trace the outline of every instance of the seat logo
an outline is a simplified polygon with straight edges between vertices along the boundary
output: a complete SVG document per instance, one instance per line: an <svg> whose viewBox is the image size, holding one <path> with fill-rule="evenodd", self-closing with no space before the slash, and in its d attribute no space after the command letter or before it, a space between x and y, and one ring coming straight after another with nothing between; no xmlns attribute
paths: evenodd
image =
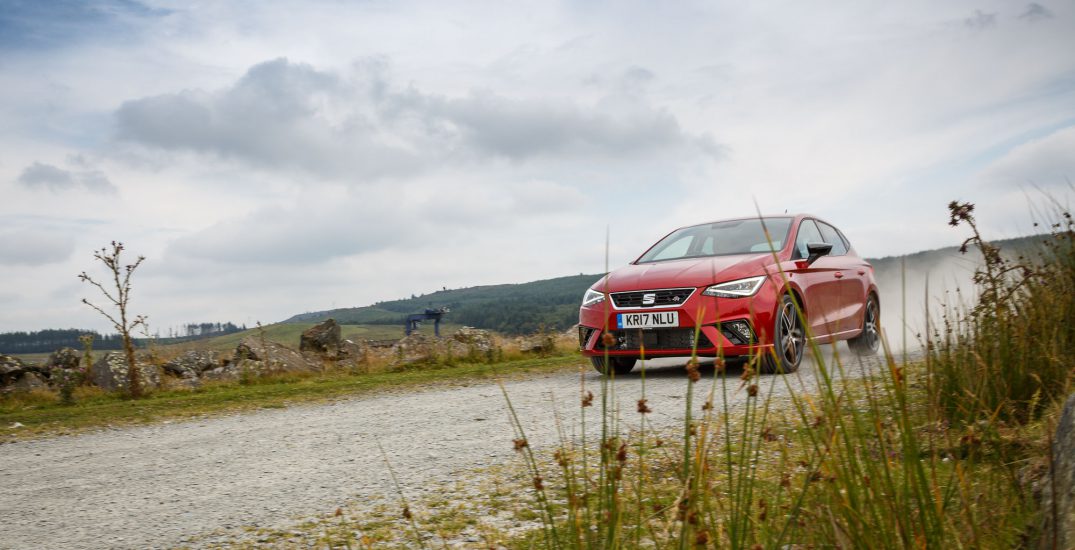
<svg viewBox="0 0 1075 550"><path fill-rule="evenodd" d="M642 299L642 305L653 305L656 300L656 293L644 293Z"/></svg>

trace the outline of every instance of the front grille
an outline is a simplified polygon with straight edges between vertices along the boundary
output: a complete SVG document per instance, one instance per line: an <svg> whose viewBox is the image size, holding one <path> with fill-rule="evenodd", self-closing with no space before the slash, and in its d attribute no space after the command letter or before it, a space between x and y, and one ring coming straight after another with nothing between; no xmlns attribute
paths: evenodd
<svg viewBox="0 0 1075 550"><path fill-rule="evenodd" d="M666 289L646 291L619 292L610 294L616 307L621 308L637 308L677 306L684 304L695 290L694 288L677 288L673 289ZM651 299L647 301L646 296L651 294Z"/></svg>
<svg viewBox="0 0 1075 550"><path fill-rule="evenodd" d="M699 348L701 349L714 347L704 333L698 332L697 346L695 342L695 330L691 328L686 329L660 329L611 331L617 342L612 349L617 350L636 350L641 348L643 344L647 350L663 350L678 349L682 350ZM603 349L600 340L594 349Z"/></svg>

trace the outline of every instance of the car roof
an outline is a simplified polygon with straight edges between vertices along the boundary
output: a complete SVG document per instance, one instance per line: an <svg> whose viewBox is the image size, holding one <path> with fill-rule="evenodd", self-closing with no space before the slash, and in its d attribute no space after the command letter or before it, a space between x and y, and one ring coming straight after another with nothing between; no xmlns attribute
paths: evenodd
<svg viewBox="0 0 1075 550"><path fill-rule="evenodd" d="M826 221L814 215L806 213L798 213L794 214L788 213L782 214L767 214L759 216L758 215L727 218L691 224L679 227L677 230L689 227L694 227L704 225L731 221L750 220L757 219L792 218L794 223L806 218L817 219L821 221Z"/></svg>

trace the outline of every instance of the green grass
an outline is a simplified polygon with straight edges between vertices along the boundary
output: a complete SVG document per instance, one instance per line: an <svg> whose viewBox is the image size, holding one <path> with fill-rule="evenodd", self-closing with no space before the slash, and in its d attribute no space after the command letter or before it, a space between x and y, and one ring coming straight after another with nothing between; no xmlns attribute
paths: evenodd
<svg viewBox="0 0 1075 550"><path fill-rule="evenodd" d="M137 424L267 408L280 408L294 404L344 398L392 388L409 388L420 385L490 379L495 375L511 376L553 371L579 365L580 359L575 353L550 357L514 360L496 364L459 364L455 366L411 367L400 371L363 374L332 372L325 374L286 374L257 379L246 385L231 383L208 384L197 390L159 391L137 401L87 388L79 388L75 405L63 406L52 392L37 392L0 399L0 441L30 438L54 434L76 432L94 428ZM14 430L7 428L17 422L25 426Z"/></svg>

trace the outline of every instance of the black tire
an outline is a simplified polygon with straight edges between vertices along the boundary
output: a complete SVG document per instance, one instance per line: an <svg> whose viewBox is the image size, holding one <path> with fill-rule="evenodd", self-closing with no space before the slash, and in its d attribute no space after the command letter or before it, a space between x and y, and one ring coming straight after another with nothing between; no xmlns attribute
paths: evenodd
<svg viewBox="0 0 1075 550"><path fill-rule="evenodd" d="M865 356L876 354L880 346L880 311L879 302L875 295L871 293L867 300L864 316L862 332L857 336L848 340L849 348L858 355Z"/></svg>
<svg viewBox="0 0 1075 550"><path fill-rule="evenodd" d="M615 375L625 375L631 372L637 359L632 357L608 356L608 363ZM600 373L604 375L608 375L605 365L605 356L594 356L590 358L595 369Z"/></svg>
<svg viewBox="0 0 1075 550"><path fill-rule="evenodd" d="M792 297L786 294L782 296L774 321L772 352L765 353L759 358L758 365L759 373L766 374L783 374L795 372L800 365L806 344L805 331L802 326L802 319L798 312Z"/></svg>

